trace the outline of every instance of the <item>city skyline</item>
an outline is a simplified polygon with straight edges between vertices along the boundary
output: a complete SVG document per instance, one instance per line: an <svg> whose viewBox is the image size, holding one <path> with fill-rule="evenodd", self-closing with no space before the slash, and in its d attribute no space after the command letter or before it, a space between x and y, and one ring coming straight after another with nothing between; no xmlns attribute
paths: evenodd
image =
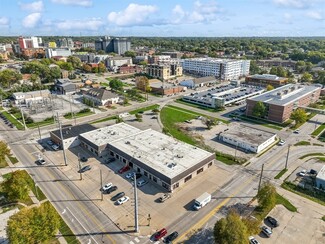
<svg viewBox="0 0 325 244"><path fill-rule="evenodd" d="M188 36L194 37L255 36L325 36L325 0L238 0L230 1L223 0L165 1L149 0L115 2L107 0L41 0L31 1L24 0L18 1L2 0L0 4L2 11L0 15L0 34L6 36L29 35L39 36L58 35L84 36L95 35L130 36L173 36L177 37Z"/></svg>

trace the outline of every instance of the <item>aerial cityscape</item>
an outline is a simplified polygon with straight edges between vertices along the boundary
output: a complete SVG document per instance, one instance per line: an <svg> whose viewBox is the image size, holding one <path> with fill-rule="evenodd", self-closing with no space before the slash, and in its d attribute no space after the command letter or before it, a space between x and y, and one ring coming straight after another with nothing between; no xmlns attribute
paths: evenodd
<svg viewBox="0 0 325 244"><path fill-rule="evenodd" d="M2 0L0 6L0 152L0 244L33 244L37 243L82 244L100 243L119 244L181 243L194 244L325 243L325 0L319 0L196 0L156 1L60 0L26 0L16 1Z"/></svg>

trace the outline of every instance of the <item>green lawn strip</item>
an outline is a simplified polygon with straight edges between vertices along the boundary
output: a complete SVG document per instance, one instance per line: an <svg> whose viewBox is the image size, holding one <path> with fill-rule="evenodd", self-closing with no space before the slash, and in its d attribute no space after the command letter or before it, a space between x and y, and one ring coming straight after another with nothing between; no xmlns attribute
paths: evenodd
<svg viewBox="0 0 325 244"><path fill-rule="evenodd" d="M196 116L199 116L206 117L210 119L214 119L218 121L220 121L226 124L229 124L230 122L231 121L221 119L219 118L208 116L200 113L185 109L175 106L171 105L166 106L172 108L173 108L184 112L192 114Z"/></svg>
<svg viewBox="0 0 325 244"><path fill-rule="evenodd" d="M317 129L313 131L311 135L316 136L318 136L321 132L322 134L322 132L325 128L325 123L324 123L320 125Z"/></svg>
<svg viewBox="0 0 325 244"><path fill-rule="evenodd" d="M33 193L37 198L40 202L41 201L46 199L46 197L42 191L37 185L35 189L35 185L34 181L26 171L24 171L26 175L25 177L30 180L27 181L30 182L29 186ZM36 191L37 189L37 193Z"/></svg>
<svg viewBox="0 0 325 244"><path fill-rule="evenodd" d="M177 103L184 104L184 105L200 109L211 112L216 112L221 111L223 110L217 110L212 108L206 107L200 105L187 102L180 99L176 99L175 102Z"/></svg>
<svg viewBox="0 0 325 244"><path fill-rule="evenodd" d="M277 193L276 198L276 204L281 204L287 209L292 212L297 212L297 208L285 198Z"/></svg>
<svg viewBox="0 0 325 244"><path fill-rule="evenodd" d="M3 109L2 105L1 107L0 105L0 111L4 110Z"/></svg>
<svg viewBox="0 0 325 244"><path fill-rule="evenodd" d="M306 189L304 189L290 182L285 182L281 184L282 189L283 188L299 195L315 202L325 206L325 194L320 192L318 194L315 192L311 192L310 190Z"/></svg>
<svg viewBox="0 0 325 244"><path fill-rule="evenodd" d="M324 221L325 221L325 214L321 219Z"/></svg>
<svg viewBox="0 0 325 244"><path fill-rule="evenodd" d="M296 146L302 146L311 145L311 143L307 141L299 141L301 142L297 142L297 143L293 145Z"/></svg>
<svg viewBox="0 0 325 244"><path fill-rule="evenodd" d="M280 171L274 178L275 179L280 179L288 170L289 169L284 169Z"/></svg>
<svg viewBox="0 0 325 244"><path fill-rule="evenodd" d="M317 157L318 160L322 162L325 162L325 157Z"/></svg>
<svg viewBox="0 0 325 244"><path fill-rule="evenodd" d="M4 168L8 166L8 165L5 159L1 160L0 161L0 168Z"/></svg>
<svg viewBox="0 0 325 244"><path fill-rule="evenodd" d="M141 112L149 111L154 109L158 109L160 106L157 104L152 105L147 107L137 109L129 112L129 114L135 114Z"/></svg>
<svg viewBox="0 0 325 244"><path fill-rule="evenodd" d="M313 156L324 156L325 154L323 153L309 153L311 154L307 154L300 157L299 159L302 159Z"/></svg>
<svg viewBox="0 0 325 244"><path fill-rule="evenodd" d="M90 124L94 124L104 122L111 120L113 120L117 119L117 116L112 116L105 118L91 122Z"/></svg>
<svg viewBox="0 0 325 244"><path fill-rule="evenodd" d="M24 128L24 126L9 113L6 111L2 111L1 113L6 117L8 121L14 125L18 130L23 130Z"/></svg>
<svg viewBox="0 0 325 244"><path fill-rule="evenodd" d="M270 123L267 122L259 119L248 117L244 115L240 115L242 116L239 116L239 118L245 121L251 122L257 124L270 128L274 129L279 130L283 129L285 127L280 127L282 126L278 125Z"/></svg>
<svg viewBox="0 0 325 244"><path fill-rule="evenodd" d="M37 128L39 125L40 127L49 125L54 124L54 120L53 118L49 118L42 121L38 122L36 122L27 124L25 125L29 128Z"/></svg>
<svg viewBox="0 0 325 244"><path fill-rule="evenodd" d="M72 116L71 113L69 113L65 115L64 114L64 118L69 119L73 119L75 115L75 117L79 118L77 117L83 117L88 116L94 114L94 112L93 112L89 111L91 112L78 113L74 114L74 116Z"/></svg>
<svg viewBox="0 0 325 244"><path fill-rule="evenodd" d="M102 82L100 82L100 85L105 87L109 87L108 83Z"/></svg>
<svg viewBox="0 0 325 244"><path fill-rule="evenodd" d="M14 164L18 163L18 159L16 157L12 156L8 156L8 157L11 162L12 163Z"/></svg>
<svg viewBox="0 0 325 244"><path fill-rule="evenodd" d="M226 154L224 154L220 152L216 152L216 160L220 161L228 165L240 165L246 162L247 160L236 158L234 156Z"/></svg>

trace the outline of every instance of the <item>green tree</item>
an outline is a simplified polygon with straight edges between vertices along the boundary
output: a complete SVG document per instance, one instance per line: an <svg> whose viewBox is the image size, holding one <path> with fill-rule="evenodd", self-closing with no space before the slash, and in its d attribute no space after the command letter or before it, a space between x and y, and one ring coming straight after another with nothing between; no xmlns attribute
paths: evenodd
<svg viewBox="0 0 325 244"><path fill-rule="evenodd" d="M248 244L248 238L249 234L248 233L247 228L237 213L233 211L230 211L227 216L226 218L223 218L217 221L214 227L214 239L216 244Z"/></svg>
<svg viewBox="0 0 325 244"><path fill-rule="evenodd" d="M98 65L98 73L102 73L106 72L106 67L104 63L100 62Z"/></svg>
<svg viewBox="0 0 325 244"><path fill-rule="evenodd" d="M277 193L275 187L269 182L265 182L261 187L256 197L258 202L258 207L262 210L266 212L271 211L269 210L273 209L276 204L276 195Z"/></svg>
<svg viewBox="0 0 325 244"><path fill-rule="evenodd" d="M2 71L0 71L0 85L5 88L10 88L13 84L17 83L22 79L22 75L15 71L10 69L6 69Z"/></svg>
<svg viewBox="0 0 325 244"><path fill-rule="evenodd" d="M123 82L117 79L114 79L109 82L109 86L112 90L117 91L121 91L123 88Z"/></svg>
<svg viewBox="0 0 325 244"><path fill-rule="evenodd" d="M59 65L60 68L68 71L72 71L74 68L72 64L73 63L61 61L59 61L58 60L57 65Z"/></svg>
<svg viewBox="0 0 325 244"><path fill-rule="evenodd" d="M242 218L242 220L245 225L247 229L248 234L251 235L255 235L259 233L260 233L260 221L258 219L250 217L245 217L247 218Z"/></svg>
<svg viewBox="0 0 325 244"><path fill-rule="evenodd" d="M70 65L72 65L74 69L79 68L83 67L82 66L82 63L80 59L77 57L74 56L70 56L67 58L67 62L70 63L72 64Z"/></svg>
<svg viewBox="0 0 325 244"><path fill-rule="evenodd" d="M266 112L266 108L263 102L259 101L255 104L255 105L252 112L252 115L256 117L260 117L260 118L265 116Z"/></svg>
<svg viewBox="0 0 325 244"><path fill-rule="evenodd" d="M85 72L90 73L92 70L91 66L87 64L83 64L83 67L82 68Z"/></svg>
<svg viewBox="0 0 325 244"><path fill-rule="evenodd" d="M50 70L49 74L48 79L49 82L53 82L54 79L58 79L61 78L61 71L59 67L51 67Z"/></svg>
<svg viewBox="0 0 325 244"><path fill-rule="evenodd" d="M302 82L307 82L308 83L312 81L313 77L310 73L306 72L304 72L300 80Z"/></svg>
<svg viewBox="0 0 325 244"><path fill-rule="evenodd" d="M126 51L124 54L125 57L128 57L135 58L136 54L134 51Z"/></svg>
<svg viewBox="0 0 325 244"><path fill-rule="evenodd" d="M119 116L117 116L116 119L115 123L116 121L116 124L124 122L123 118Z"/></svg>
<svg viewBox="0 0 325 244"><path fill-rule="evenodd" d="M297 109L291 113L291 114L290 118L295 121L295 125L302 124L307 121L307 115L304 109L299 108Z"/></svg>
<svg viewBox="0 0 325 244"><path fill-rule="evenodd" d="M143 117L141 114L137 113L136 112L135 116L137 120L137 121L141 122Z"/></svg>
<svg viewBox="0 0 325 244"><path fill-rule="evenodd" d="M32 183L30 179L26 177L26 173L25 171L17 170L12 173L10 178L4 183L5 190L8 194L8 196L9 200L13 201L20 200L24 201L28 199L29 195L29 187Z"/></svg>
<svg viewBox="0 0 325 244"><path fill-rule="evenodd" d="M275 88L271 85L267 85L266 90L269 91L273 90Z"/></svg>
<svg viewBox="0 0 325 244"><path fill-rule="evenodd" d="M210 130L211 129L214 124L215 126L215 121L212 119L206 118L202 118L201 122L208 127L206 128Z"/></svg>
<svg viewBox="0 0 325 244"><path fill-rule="evenodd" d="M105 51L103 50L99 50L97 53L97 54L102 55L106 54L105 53Z"/></svg>
<svg viewBox="0 0 325 244"><path fill-rule="evenodd" d="M253 74L258 74L262 71L261 70L257 64L255 60L252 60L250 63L250 72L248 73Z"/></svg>
<svg viewBox="0 0 325 244"><path fill-rule="evenodd" d="M10 154L10 150L7 145L4 141L0 141L0 162L5 160L5 156L9 156Z"/></svg>

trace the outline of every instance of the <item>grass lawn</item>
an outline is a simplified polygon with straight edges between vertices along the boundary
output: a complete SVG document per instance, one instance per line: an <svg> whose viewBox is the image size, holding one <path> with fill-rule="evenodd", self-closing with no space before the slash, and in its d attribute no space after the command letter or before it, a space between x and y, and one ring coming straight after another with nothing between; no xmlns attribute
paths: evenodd
<svg viewBox="0 0 325 244"><path fill-rule="evenodd" d="M299 141L301 142L297 142L297 143L293 145L296 146L302 146L311 145L311 143L307 141Z"/></svg>
<svg viewBox="0 0 325 244"><path fill-rule="evenodd" d="M29 123L31 124L27 124L25 125L29 128L35 128L39 126L41 127L44 126L51 125L49 124L54 124L54 118L48 118L44 120L39 122Z"/></svg>
<svg viewBox="0 0 325 244"><path fill-rule="evenodd" d="M202 106L198 105L199 104L194 104L184 101L180 99L176 99L178 100L175 100L175 102L186 105L187 106L188 106L201 109L206 111L213 112L218 112L223 110L219 110L215 109Z"/></svg>
<svg viewBox="0 0 325 244"><path fill-rule="evenodd" d="M91 111L82 113L79 112L75 114L73 115L78 118L79 117L83 117L88 116L94 114L94 112ZM64 115L64 118L69 119L73 119L74 117L70 114L72 113L67 113L69 114Z"/></svg>
<svg viewBox="0 0 325 244"><path fill-rule="evenodd" d="M5 159L1 160L0 161L0 168L4 168L8 166L8 165Z"/></svg>
<svg viewBox="0 0 325 244"><path fill-rule="evenodd" d="M299 159L302 159L313 156L324 156L325 154L323 153L309 153L311 154L307 154L300 157Z"/></svg>
<svg viewBox="0 0 325 244"><path fill-rule="evenodd" d="M318 160L322 162L325 162L325 157L317 157Z"/></svg>
<svg viewBox="0 0 325 244"><path fill-rule="evenodd" d="M318 136L321 132L322 134L322 132L325 128L325 123L323 123L323 124L319 126L316 130L313 131L311 135L316 136Z"/></svg>
<svg viewBox="0 0 325 244"><path fill-rule="evenodd" d="M275 179L280 179L288 170L289 169L284 169L280 171L274 178Z"/></svg>
<svg viewBox="0 0 325 244"><path fill-rule="evenodd" d="M4 107L0 106L0 111L4 109L2 108Z"/></svg>
<svg viewBox="0 0 325 244"><path fill-rule="evenodd" d="M325 221L325 214L322 218L323 221Z"/></svg>
<svg viewBox="0 0 325 244"><path fill-rule="evenodd" d="M270 128L274 129L279 130L283 129L285 127L275 124L273 124L269 122L263 120L250 117L244 116L246 115L243 115L239 116L239 118L245 121L251 122L257 124Z"/></svg>
<svg viewBox="0 0 325 244"><path fill-rule="evenodd" d="M297 208L292 204L285 198L277 193L276 200L276 204L281 204L287 209L292 212L297 212Z"/></svg>
<svg viewBox="0 0 325 244"><path fill-rule="evenodd" d="M104 122L111 120L114 120L118 118L116 116L112 116L110 117L109 117L98 120L92 122L89 124L94 124Z"/></svg>
<svg viewBox="0 0 325 244"><path fill-rule="evenodd" d="M109 87L108 83L102 82L100 82L100 85L105 87Z"/></svg>
<svg viewBox="0 0 325 244"><path fill-rule="evenodd" d="M13 156L10 156L8 157L11 162L11 163L16 164L14 163L18 163L18 159L17 158Z"/></svg>
<svg viewBox="0 0 325 244"><path fill-rule="evenodd" d="M7 118L9 122L13 124L18 130L23 130L24 128L24 126L18 121L13 117L12 118L11 114L6 111L2 111L1 113Z"/></svg>
<svg viewBox="0 0 325 244"><path fill-rule="evenodd" d="M216 152L216 160L220 161L228 165L238 165L236 164L240 165L246 162L246 160L235 158L235 157L231 155L225 154L218 152Z"/></svg>
<svg viewBox="0 0 325 244"><path fill-rule="evenodd" d="M137 109L129 112L129 114L136 114L140 112L149 111L153 110L154 109L159 109L160 106L157 104L152 105L147 107Z"/></svg>

